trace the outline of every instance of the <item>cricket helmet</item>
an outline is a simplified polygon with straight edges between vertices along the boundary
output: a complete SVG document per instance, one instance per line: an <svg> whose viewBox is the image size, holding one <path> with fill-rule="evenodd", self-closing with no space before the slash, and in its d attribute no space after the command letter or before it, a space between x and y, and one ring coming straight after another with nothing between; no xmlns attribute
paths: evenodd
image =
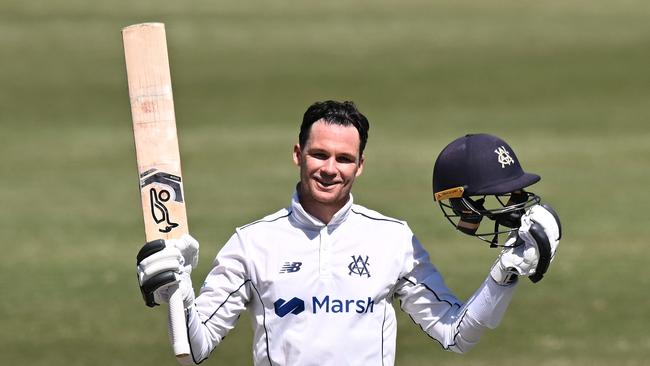
<svg viewBox="0 0 650 366"><path fill-rule="evenodd" d="M523 189L541 180L539 175L524 172L512 148L500 138L489 134L468 134L453 141L442 150L435 162L433 173L433 199L438 202L444 215L457 230L487 242L492 246L504 246L499 239L508 236L519 228L522 216L526 209L540 202L540 197ZM494 229L478 230L484 217L494 221Z"/></svg>

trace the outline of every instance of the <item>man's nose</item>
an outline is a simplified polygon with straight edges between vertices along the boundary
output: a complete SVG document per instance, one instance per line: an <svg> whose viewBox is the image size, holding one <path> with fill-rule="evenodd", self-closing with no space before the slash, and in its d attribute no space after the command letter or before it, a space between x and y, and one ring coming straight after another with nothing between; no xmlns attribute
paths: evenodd
<svg viewBox="0 0 650 366"><path fill-rule="evenodd" d="M334 158L330 158L326 160L321 168L322 172L328 175L336 175L337 170L336 167L336 161Z"/></svg>

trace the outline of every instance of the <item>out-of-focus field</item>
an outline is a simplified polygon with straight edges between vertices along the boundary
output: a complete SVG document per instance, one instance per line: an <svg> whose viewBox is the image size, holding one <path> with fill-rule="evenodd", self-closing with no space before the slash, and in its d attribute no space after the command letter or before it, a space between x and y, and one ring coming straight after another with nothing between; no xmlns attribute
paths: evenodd
<svg viewBox="0 0 650 366"><path fill-rule="evenodd" d="M650 146L650 3L643 1L423 1L277 1L256 2L194 1L124 1L90 2L75 0L29 1L5 0L0 3L0 283L0 365L174 365L167 338L165 309L148 310L141 300L134 271L135 256L143 236L120 28L144 21L163 21L167 27L191 231L201 242L201 262L193 281L200 284L217 252L236 227L286 205L298 174L289 157L302 113L313 100L352 98L372 121L365 171L355 187L355 201L408 221L457 295L466 299L486 276L496 252L452 230L430 198L430 176L435 156L449 141L468 132L488 132L504 137L516 151L525 169L544 176L534 190L559 210L565 232L560 251L546 279L537 285L523 281L501 326L486 335L476 348L463 357L443 351L402 313L399 320L397 365L644 365L650 355L650 320L648 227ZM247 315L204 365L251 365L249 321Z"/></svg>

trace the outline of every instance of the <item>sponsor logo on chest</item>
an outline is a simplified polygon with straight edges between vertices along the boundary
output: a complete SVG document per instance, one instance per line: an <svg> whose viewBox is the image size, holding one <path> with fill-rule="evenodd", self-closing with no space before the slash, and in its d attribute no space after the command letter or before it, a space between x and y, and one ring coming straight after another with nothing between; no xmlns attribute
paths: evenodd
<svg viewBox="0 0 650 366"><path fill-rule="evenodd" d="M326 313L340 314L345 313L353 313L362 314L374 312L374 302L370 296L365 299L336 299L329 296L331 295L326 295L322 297L312 296L310 300L311 309L306 309L305 301L299 298L295 297L288 301L281 298L274 302L274 309L276 314L280 317L284 317L289 314L298 315L307 310L313 314Z"/></svg>
<svg viewBox="0 0 650 366"><path fill-rule="evenodd" d="M280 273L279 271L280 274L287 273L291 273L298 272L302 266L302 262L285 262L281 268Z"/></svg>

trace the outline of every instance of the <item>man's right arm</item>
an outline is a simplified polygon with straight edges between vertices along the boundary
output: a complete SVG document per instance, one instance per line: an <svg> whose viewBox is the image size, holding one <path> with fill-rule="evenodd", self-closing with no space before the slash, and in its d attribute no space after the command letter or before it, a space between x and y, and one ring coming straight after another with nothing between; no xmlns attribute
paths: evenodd
<svg viewBox="0 0 650 366"><path fill-rule="evenodd" d="M207 358L211 352L234 326L239 315L246 307L250 297L249 278L245 260L246 256L238 234L234 234L216 257L213 267L202 286L199 296L195 299L190 273L197 264L199 243L189 235L177 239L153 241L144 245L137 256L137 273L141 291L146 304L151 307L169 302L170 294L168 290L171 285L177 284L183 299L191 356L178 360L183 364L198 364Z"/></svg>
<svg viewBox="0 0 650 366"><path fill-rule="evenodd" d="M246 261L246 256L239 234L234 234L217 255L212 269L201 287L199 295L195 300L186 310L186 316L191 353L193 362L198 364L207 358L212 351L234 326L241 313L246 307L250 299L250 283Z"/></svg>

